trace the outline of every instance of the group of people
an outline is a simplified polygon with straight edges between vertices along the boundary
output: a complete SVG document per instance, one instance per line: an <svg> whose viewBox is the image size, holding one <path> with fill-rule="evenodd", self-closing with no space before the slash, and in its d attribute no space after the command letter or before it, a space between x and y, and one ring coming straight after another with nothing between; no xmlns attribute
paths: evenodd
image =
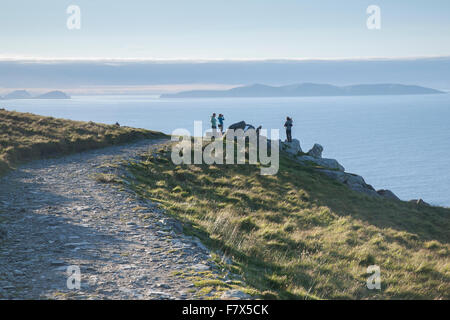
<svg viewBox="0 0 450 320"><path fill-rule="evenodd" d="M216 120L216 113L213 113L211 117L211 126L214 132L215 130L216 132L218 126L221 134L222 136L224 132L223 127L224 129L224 122L225 118L224 118L223 114L219 114L218 118ZM217 122L218 120L218 124L217 126Z"/></svg>
<svg viewBox="0 0 450 320"><path fill-rule="evenodd" d="M224 121L225 119L223 114L219 114L219 115L216 120L216 113L213 113L211 117L211 126L213 131L217 131L217 127L219 128L221 136L224 132ZM292 118L288 116L284 125L286 132L287 142L292 142L292 132L293 122ZM218 121L218 126L217 124Z"/></svg>

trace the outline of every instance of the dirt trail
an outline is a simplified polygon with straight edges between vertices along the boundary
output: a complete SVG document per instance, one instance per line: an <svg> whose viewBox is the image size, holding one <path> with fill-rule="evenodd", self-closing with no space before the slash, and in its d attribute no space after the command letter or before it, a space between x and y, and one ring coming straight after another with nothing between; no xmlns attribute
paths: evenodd
<svg viewBox="0 0 450 320"><path fill-rule="evenodd" d="M138 198L130 191L122 191L110 184L99 183L94 178L95 174L119 169L101 167L106 163L132 158L142 152L155 147L157 141L141 141L132 144L91 151L60 158L35 161L21 167L0 179L0 226L8 234L0 243L0 299L142 299L187 299L196 297L197 290L191 281L176 275L177 271L191 270L201 272L207 270L219 275L218 267L209 260L211 254L199 241L180 233L180 224L169 218L152 203ZM67 270L68 266L80 267L81 276L81 289L68 288L67 281L69 276ZM75 287L76 281L69 281Z"/></svg>

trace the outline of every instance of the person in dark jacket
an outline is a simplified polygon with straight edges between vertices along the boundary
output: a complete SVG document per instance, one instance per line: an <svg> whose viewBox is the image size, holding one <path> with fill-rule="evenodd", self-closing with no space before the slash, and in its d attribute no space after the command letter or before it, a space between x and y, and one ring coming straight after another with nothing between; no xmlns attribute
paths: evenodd
<svg viewBox="0 0 450 320"><path fill-rule="evenodd" d="M293 121L292 118L288 117L287 116L284 126L286 128L286 132L287 140L288 142L292 142L292 137L291 130L293 125Z"/></svg>

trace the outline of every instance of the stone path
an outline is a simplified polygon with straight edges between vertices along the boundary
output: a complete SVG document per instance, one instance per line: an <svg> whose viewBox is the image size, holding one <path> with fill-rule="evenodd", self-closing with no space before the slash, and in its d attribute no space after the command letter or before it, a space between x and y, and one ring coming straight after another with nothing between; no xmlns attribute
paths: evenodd
<svg viewBox="0 0 450 320"><path fill-rule="evenodd" d="M142 141L132 144L91 151L60 158L35 161L23 166L0 179L0 284L0 299L188 299L196 297L198 289L187 279L176 275L177 271L192 270L217 272L218 268L210 259L210 252L196 239L182 235L179 224L166 216L153 203L139 199L130 191L119 190L116 186L97 182L94 176L99 173L118 169L103 167L105 163L131 158L150 148L155 148L156 141ZM67 270L70 265L81 272L81 288L76 288L76 274L69 279Z"/></svg>

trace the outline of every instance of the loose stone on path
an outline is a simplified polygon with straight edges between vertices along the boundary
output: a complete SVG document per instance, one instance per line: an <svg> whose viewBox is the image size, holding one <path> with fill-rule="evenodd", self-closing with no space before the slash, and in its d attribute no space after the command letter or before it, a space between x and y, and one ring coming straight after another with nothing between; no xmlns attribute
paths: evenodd
<svg viewBox="0 0 450 320"><path fill-rule="evenodd" d="M139 200L131 190L121 191L113 185L98 183L94 177L100 173L118 173L121 166L108 166L109 162L133 158L155 146L158 141L141 141L136 143L91 151L59 158L35 161L20 167L0 179L0 299L195 299L198 291L190 280L173 274L181 270L205 271L219 268L210 261L210 252L202 243L182 234L183 228L179 222L167 216L151 202ZM66 273L69 266L79 267L81 284L79 289L70 289L68 283L77 284L73 280L76 275ZM145 212L148 216L144 223L138 217L139 212ZM229 294L224 296L236 298L239 294ZM137 207L143 208L137 212L132 211Z"/></svg>

